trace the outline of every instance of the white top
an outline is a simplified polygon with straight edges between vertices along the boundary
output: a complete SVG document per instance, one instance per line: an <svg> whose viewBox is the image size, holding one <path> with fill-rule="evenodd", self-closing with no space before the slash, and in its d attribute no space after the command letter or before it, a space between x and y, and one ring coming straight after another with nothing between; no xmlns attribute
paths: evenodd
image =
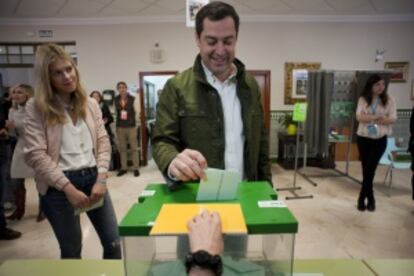
<svg viewBox="0 0 414 276"><path fill-rule="evenodd" d="M241 110L241 105L236 91L237 81L236 79L237 69L234 65L233 69L233 73L223 82L216 78L208 68L202 63L207 81L211 85L215 88L220 96L223 110L224 118L225 140L225 169L229 169L238 171L244 179L244 148L245 138L243 132L243 124Z"/></svg>
<svg viewBox="0 0 414 276"><path fill-rule="evenodd" d="M356 115L374 115L374 114L387 116L393 119L397 119L397 115L395 101L392 96L388 95L388 101L386 105L387 106L383 106L380 100L374 102L374 99L369 107L366 101L363 97L359 98L356 111ZM367 123L359 122L357 131L357 135L369 138L378 139L386 135L390 136L392 133L392 124L386 125L376 124L377 131L373 138L373 136L369 134L368 127L371 123Z"/></svg>
<svg viewBox="0 0 414 276"><path fill-rule="evenodd" d="M9 120L14 122L15 126L12 133L17 139L17 143L13 153L11 166L10 170L10 174L11 178L26 178L34 176L34 172L32 168L28 166L24 159L24 154L23 150L24 146L24 120L26 112L24 106L18 105L17 109L11 108L9 111Z"/></svg>
<svg viewBox="0 0 414 276"><path fill-rule="evenodd" d="M63 171L70 171L82 169L96 166L96 161L93 152L93 144L91 135L89 130L84 120L79 118L74 126L68 114L68 122L63 126L62 141L61 140L60 154L58 166Z"/></svg>

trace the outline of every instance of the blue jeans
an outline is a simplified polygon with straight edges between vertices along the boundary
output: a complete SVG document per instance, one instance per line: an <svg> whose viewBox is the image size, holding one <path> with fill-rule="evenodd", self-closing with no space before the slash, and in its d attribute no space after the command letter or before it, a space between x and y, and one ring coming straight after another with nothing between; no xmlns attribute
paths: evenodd
<svg viewBox="0 0 414 276"><path fill-rule="evenodd" d="M49 187L46 195L41 196L41 206L54 231L60 247L62 259L68 258L81 259L82 235L79 216L75 216L73 207L68 200L64 192ZM86 213L93 225L100 239L103 249L103 259L121 259L121 253L120 240L118 232L117 222L113 206L108 191L104 197L104 203L102 207L90 211ZM96 169L88 169L65 173L72 184L79 190L89 196L92 188L96 181L97 175Z"/></svg>

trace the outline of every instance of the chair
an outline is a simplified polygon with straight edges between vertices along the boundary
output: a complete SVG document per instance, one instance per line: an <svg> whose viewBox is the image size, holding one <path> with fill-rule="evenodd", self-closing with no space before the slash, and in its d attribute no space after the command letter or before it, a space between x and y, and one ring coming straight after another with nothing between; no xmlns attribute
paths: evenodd
<svg viewBox="0 0 414 276"><path fill-rule="evenodd" d="M398 151L404 152L406 150L405 149L397 147L396 145L395 138L390 136L387 140L387 145L386 149L379 162L380 165L388 166L384 181L384 184L386 184L387 178L389 174L389 181L388 185L389 189L388 196L391 197L392 179L393 169L397 169L401 170L410 169L411 167L411 161L399 161L395 160L394 155L395 152Z"/></svg>

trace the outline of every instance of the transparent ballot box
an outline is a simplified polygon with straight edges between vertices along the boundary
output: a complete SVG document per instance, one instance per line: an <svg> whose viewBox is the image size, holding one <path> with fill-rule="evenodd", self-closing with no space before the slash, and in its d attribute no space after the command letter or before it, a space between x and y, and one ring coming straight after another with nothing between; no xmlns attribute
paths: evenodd
<svg viewBox="0 0 414 276"><path fill-rule="evenodd" d="M277 199L277 194L267 182L241 182L237 194L237 200L226 202L240 204L247 230L247 234L224 234L224 252L222 256L223 266L223 275L278 275L283 276L292 275L293 269L295 235L298 229L298 222L286 206L274 206L270 203ZM138 199L138 203L132 206L119 225L119 229L122 240L125 274L129 276L134 275L185 275L184 259L189 250L188 235L150 235L151 230L163 205L173 203L195 203L197 192L198 184L186 184L174 191L169 191L165 184L149 184Z"/></svg>

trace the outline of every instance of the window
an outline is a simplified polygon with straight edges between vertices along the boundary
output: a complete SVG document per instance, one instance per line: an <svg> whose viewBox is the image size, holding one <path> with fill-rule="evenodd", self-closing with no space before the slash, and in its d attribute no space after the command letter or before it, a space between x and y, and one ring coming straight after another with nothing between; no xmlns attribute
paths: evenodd
<svg viewBox="0 0 414 276"><path fill-rule="evenodd" d="M34 62L36 50L37 47L43 43L20 43L0 42L0 67L4 68L17 67L34 67ZM55 43L62 46L63 46L76 61L77 54L76 51L76 42L63 42L61 43Z"/></svg>

